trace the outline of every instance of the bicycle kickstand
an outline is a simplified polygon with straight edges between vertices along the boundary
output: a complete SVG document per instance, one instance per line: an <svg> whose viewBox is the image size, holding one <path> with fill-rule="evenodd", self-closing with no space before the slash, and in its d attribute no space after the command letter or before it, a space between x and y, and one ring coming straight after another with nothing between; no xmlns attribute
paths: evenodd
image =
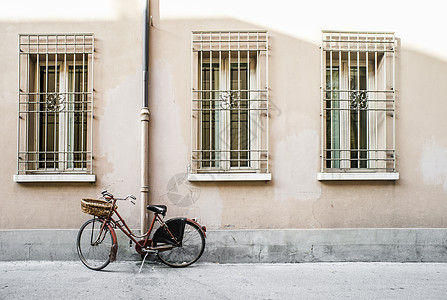
<svg viewBox="0 0 447 300"><path fill-rule="evenodd" d="M148 257L149 252L146 252L146 253L143 260L139 270L139 273L141 273L143 265L144 265L147 255Z"/></svg>

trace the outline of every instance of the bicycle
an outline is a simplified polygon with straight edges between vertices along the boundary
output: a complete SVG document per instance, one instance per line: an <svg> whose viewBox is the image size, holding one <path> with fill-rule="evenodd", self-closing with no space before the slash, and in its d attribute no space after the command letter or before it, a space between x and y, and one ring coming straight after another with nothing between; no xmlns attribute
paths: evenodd
<svg viewBox="0 0 447 300"><path fill-rule="evenodd" d="M116 198L110 193L105 190L101 192L103 200L82 199L80 209L84 212L95 216L83 224L80 229L77 236L77 252L82 263L88 268L94 270L100 270L104 268L111 262L115 261L118 248L118 243L115 228L120 229L129 239L135 243L135 250L144 258L140 268L140 273L148 253L154 253L165 264L171 267L186 267L197 261L204 252L206 233L206 227L199 224L196 219L181 218L174 218L164 221L160 215L165 217L167 210L166 205L148 205L147 209L154 214L150 227L146 233L140 236L133 233L117 210L116 202L129 200L134 204L135 196L129 195L124 198ZM149 238L153 230L156 220L160 225L154 233L151 239Z"/></svg>

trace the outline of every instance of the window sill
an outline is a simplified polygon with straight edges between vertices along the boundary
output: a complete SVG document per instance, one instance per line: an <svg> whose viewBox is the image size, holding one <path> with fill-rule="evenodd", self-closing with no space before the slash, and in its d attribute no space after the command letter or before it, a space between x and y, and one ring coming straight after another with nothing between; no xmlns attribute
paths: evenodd
<svg viewBox="0 0 447 300"><path fill-rule="evenodd" d="M381 173L317 173L317 180L321 181L352 180L399 180L399 172L393 173L386 173Z"/></svg>
<svg viewBox="0 0 447 300"><path fill-rule="evenodd" d="M188 174L188 181L193 182L207 182L228 181L271 181L271 173L208 173L206 174Z"/></svg>
<svg viewBox="0 0 447 300"><path fill-rule="evenodd" d="M14 175L14 181L18 183L46 182L96 182L96 175L92 174L35 174L31 175Z"/></svg>

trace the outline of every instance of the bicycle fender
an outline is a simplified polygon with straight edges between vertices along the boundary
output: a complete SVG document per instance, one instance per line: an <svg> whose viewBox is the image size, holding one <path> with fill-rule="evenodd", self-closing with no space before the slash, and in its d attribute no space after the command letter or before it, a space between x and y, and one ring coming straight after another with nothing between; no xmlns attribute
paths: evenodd
<svg viewBox="0 0 447 300"><path fill-rule="evenodd" d="M110 254L109 258L110 262L114 262L116 260L116 256L118 248L118 244L116 234L112 226L109 223L108 228L109 230L111 235L113 244L112 245Z"/></svg>
<svg viewBox="0 0 447 300"><path fill-rule="evenodd" d="M189 219L188 217L187 221L189 221L193 223L199 227L203 234L205 238L207 238L206 231L206 226L203 226L201 225L196 221L192 219Z"/></svg>

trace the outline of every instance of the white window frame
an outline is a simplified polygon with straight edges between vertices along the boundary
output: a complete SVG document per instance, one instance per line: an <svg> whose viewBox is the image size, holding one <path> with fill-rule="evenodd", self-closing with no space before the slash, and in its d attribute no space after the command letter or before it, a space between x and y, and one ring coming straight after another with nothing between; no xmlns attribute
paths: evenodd
<svg viewBox="0 0 447 300"><path fill-rule="evenodd" d="M96 182L96 177L93 173L92 160L93 82L94 34L19 34L19 41L18 73L19 101L17 174L14 175L14 182ZM46 146L41 151L40 129L49 126L48 119L42 124L42 114L48 114L53 116L53 141L58 143L57 148L47 150ZM81 149L74 149L76 114L82 118L78 121ZM48 80L51 67L55 77L53 92L48 88ZM46 87L41 91L41 80L45 80ZM52 107L51 97L55 98L56 107ZM83 88L79 91L74 88L78 83ZM47 160L48 154L54 155L54 160ZM78 71L81 76L80 81L75 81ZM47 131L44 137L46 145L48 137ZM43 71L46 75L45 79L40 78ZM72 71L71 82L68 82Z"/></svg>
<svg viewBox="0 0 447 300"><path fill-rule="evenodd" d="M201 31L192 33L192 55L191 62L192 96L191 157L191 167L188 177L189 181L231 181L270 180L271 176L268 170L268 108L268 41L267 32L207 32ZM239 140L237 150L232 150L231 140L231 113L238 110L238 97L243 91L247 93L248 99L242 99L247 105L248 131L246 136L248 145L246 150L241 149L242 140ZM209 132L215 131L214 135L201 129L204 125L202 117L206 110L201 106L204 101L209 101L210 116L207 116ZM247 66L247 91L241 90L240 65ZM231 80L232 66L237 63L238 67L237 89L231 89ZM203 71L208 65L210 78L209 91L203 86L202 79ZM209 141L215 144L213 150L210 145L208 151L202 144L203 140L202 136L203 132L211 135ZM214 65L218 65L219 79L218 84L213 84ZM218 128L212 127L212 118L211 114L215 114L215 123ZM237 159L230 155L231 151L239 154ZM247 159L239 156L247 150ZM208 94L211 99L203 98L204 94ZM204 157L207 150L210 154ZM229 99L227 104L223 99ZM238 117L238 127L240 121Z"/></svg>
<svg viewBox="0 0 447 300"><path fill-rule="evenodd" d="M69 86L74 84L74 78L70 83L70 69L73 68L73 76L76 76L76 70L78 66L86 69L87 73L87 78L84 79L88 82L88 64L82 64L82 62L57 62L41 62L39 66L36 70L35 78L40 77L41 70L42 67L53 67L58 72L55 72L59 78L58 90L57 94L64 95L69 98L66 105L69 105L67 113L63 111L55 112L58 116L58 158L56 172L63 172L67 170L82 171L82 168L78 168L74 167L74 150L69 148L74 147L74 116L75 112L74 107L75 101L73 98L75 91L70 89ZM35 129L40 128L41 120L41 116L40 113L36 119L35 117ZM45 168L38 167L36 173L41 172L46 172ZM38 82L36 81L35 91L39 89L37 86ZM43 78L39 78L39 82ZM69 118L73 118L71 122ZM88 145L84 145L85 149Z"/></svg>
<svg viewBox="0 0 447 300"><path fill-rule="evenodd" d="M231 167L229 154L231 147L229 140L231 137L231 127L229 127L232 109L221 109L217 113L219 121L218 123L219 127L216 133L215 139L218 145L217 150L221 152L221 158L215 162L220 165L215 167L225 170L249 170L258 167L258 161L255 159L248 161L248 167ZM222 58L220 64L218 58L214 58L212 61L212 65L219 64L220 67L219 72L219 81L218 85L220 91L228 91L232 89L230 87L231 75L230 63L233 64L229 58ZM250 85L249 90L252 90L256 88L256 64L253 58L241 59L239 64L247 64L249 84ZM247 143L249 143L249 149L258 149L259 145L259 141L257 138L257 134L250 128L256 128L256 118L248 116L250 125L248 130ZM252 114L257 108L257 103L249 102L250 110ZM209 62L202 62L202 70L209 65ZM212 171L216 169L213 167L209 167L208 169L204 168L203 170ZM256 153L249 153L252 155L256 155Z"/></svg>
<svg viewBox="0 0 447 300"><path fill-rule="evenodd" d="M399 174L396 170L395 129L395 59L396 44L394 33L384 32L354 32L322 31L321 60L321 172L317 174L317 180L398 180ZM351 148L351 117L354 110L359 118L361 111L366 120L366 144L365 148L360 148L360 128L357 138L359 142L357 148ZM357 91L350 87L351 73L352 68L357 68ZM366 69L366 90L360 89L360 68ZM338 70L338 89L334 89L333 74L333 69ZM365 97L364 106L360 106L358 95ZM327 77L332 83L328 87ZM357 157L353 158L352 153L357 153ZM335 136L333 132L338 132L339 136ZM358 129L361 125L358 120ZM333 143L338 138L339 142ZM336 119L340 123L334 123Z"/></svg>

